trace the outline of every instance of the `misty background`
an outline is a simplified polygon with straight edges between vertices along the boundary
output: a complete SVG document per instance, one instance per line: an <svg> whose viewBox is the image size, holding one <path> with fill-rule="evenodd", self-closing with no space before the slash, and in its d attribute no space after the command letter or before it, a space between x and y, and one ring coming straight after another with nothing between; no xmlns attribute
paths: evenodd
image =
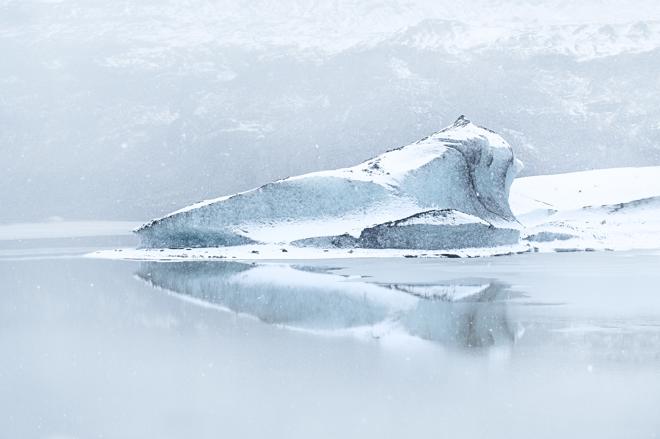
<svg viewBox="0 0 660 439"><path fill-rule="evenodd" d="M655 1L560 1L337 0L230 1L194 0L0 0L0 222L39 221L55 218L147 220L199 200L245 190L279 178L310 171L351 165L396 146L411 143L451 123L461 114L504 135L526 166L524 176L596 168L660 164L660 4Z"/></svg>

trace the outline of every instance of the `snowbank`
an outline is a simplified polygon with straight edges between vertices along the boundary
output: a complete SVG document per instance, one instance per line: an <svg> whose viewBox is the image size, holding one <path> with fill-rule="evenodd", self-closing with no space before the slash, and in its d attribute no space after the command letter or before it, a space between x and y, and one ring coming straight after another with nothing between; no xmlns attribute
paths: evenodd
<svg viewBox="0 0 660 439"><path fill-rule="evenodd" d="M540 251L567 250L620 250L660 248L660 167L623 168L596 170L563 174L520 178L512 185L510 203L515 214L525 227L523 237Z"/></svg>

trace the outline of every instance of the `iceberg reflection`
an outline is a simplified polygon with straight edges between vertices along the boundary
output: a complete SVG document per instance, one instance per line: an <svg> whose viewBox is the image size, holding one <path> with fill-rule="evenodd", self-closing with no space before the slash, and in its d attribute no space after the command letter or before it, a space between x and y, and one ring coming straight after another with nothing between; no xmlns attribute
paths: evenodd
<svg viewBox="0 0 660 439"><path fill-rule="evenodd" d="M433 285L407 284L378 284L361 279L350 279L325 270L281 264L253 264L234 262L196 262L142 262L137 273L138 277L154 286L185 297L254 317L264 322L293 328L317 331L332 331L371 328L373 337L382 332L383 328L400 329L413 336L447 345L464 348L510 345L515 341L516 331L508 316L509 299L520 296L510 290L508 285L490 280L462 280Z"/></svg>

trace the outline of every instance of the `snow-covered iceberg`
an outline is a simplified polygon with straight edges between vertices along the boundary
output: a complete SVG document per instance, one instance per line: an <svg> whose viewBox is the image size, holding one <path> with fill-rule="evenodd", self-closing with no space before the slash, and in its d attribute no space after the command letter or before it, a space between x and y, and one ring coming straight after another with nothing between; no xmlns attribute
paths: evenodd
<svg viewBox="0 0 660 439"><path fill-rule="evenodd" d="M252 190L195 204L148 223L136 230L143 247L154 248L212 247L262 243L295 243L301 245L374 248L458 248L475 245L482 246L509 244L518 241L517 223L508 203L509 188L520 167L509 144L493 131L475 125L461 115L454 124L415 143L391 150L353 167L310 173L273 182Z"/></svg>

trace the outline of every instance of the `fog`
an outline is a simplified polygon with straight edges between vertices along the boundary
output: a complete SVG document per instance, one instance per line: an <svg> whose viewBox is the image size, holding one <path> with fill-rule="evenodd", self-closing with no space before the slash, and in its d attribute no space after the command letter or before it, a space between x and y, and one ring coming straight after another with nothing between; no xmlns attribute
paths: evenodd
<svg viewBox="0 0 660 439"><path fill-rule="evenodd" d="M575 7L560 1L473 2L427 1L218 1L0 0L0 222L37 221L51 218L145 220L198 200L244 190L293 174L353 164L390 148L417 140L449 124L461 114L504 135L526 165L525 175L619 166L660 164L660 107L656 104L660 81L660 6L654 1L640 1L629 7L613 1L586 1Z"/></svg>

